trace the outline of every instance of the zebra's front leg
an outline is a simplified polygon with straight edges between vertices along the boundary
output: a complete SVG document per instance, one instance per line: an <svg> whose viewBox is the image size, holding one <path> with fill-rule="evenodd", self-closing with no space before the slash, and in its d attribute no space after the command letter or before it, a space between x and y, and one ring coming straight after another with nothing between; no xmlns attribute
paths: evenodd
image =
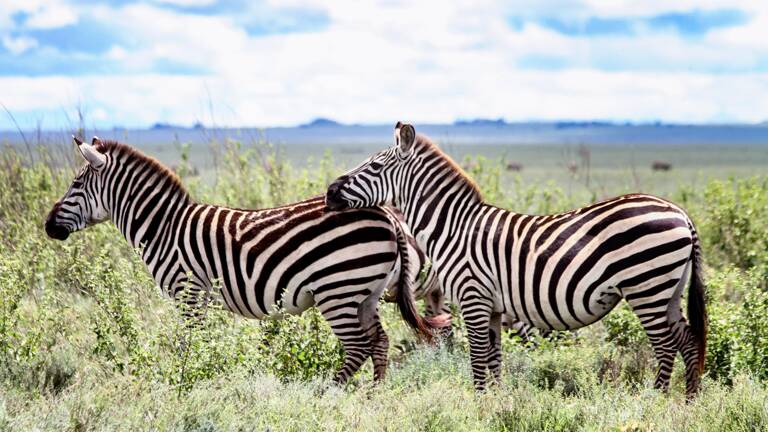
<svg viewBox="0 0 768 432"><path fill-rule="evenodd" d="M191 342L191 338L194 333L202 328L204 323L206 310L208 303L205 298L206 292L205 288L199 284L185 280L183 283L179 283L177 289L172 290L174 303L175 307L178 312L182 327L179 333L177 350L179 354L186 352Z"/></svg>
<svg viewBox="0 0 768 432"><path fill-rule="evenodd" d="M487 373L490 363L490 359L493 354L491 349L489 325L491 320L492 311L490 305L486 305L481 303L463 308L462 313L467 330L474 386L477 391L482 391L486 388L487 380Z"/></svg>

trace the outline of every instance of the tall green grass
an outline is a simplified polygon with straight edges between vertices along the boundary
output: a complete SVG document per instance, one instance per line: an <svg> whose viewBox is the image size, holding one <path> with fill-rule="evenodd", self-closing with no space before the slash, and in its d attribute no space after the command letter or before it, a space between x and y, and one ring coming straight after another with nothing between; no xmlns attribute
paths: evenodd
<svg viewBox="0 0 768 432"><path fill-rule="evenodd" d="M65 243L48 240L42 228L45 214L66 189L74 173L70 165L41 151L33 161L28 156L6 148L0 156L0 429L11 430L487 430L765 430L768 426L768 295L766 291L768 204L768 177L711 181L699 188L681 187L669 197L687 208L698 226L704 247L711 322L706 374L701 395L689 405L684 401L682 366L676 368L669 396L651 390L655 363L639 321L622 305L600 323L567 338L540 341L535 349L511 337L504 340L504 370L502 383L485 394L474 394L462 328L456 328L459 339L452 347L425 347L417 343L391 306L384 306L385 327L392 340L389 376L379 387L372 386L370 363L344 390L331 386L328 379L341 360L341 348L320 316L313 311L281 321L249 321L211 307L201 328L188 331L171 303L162 297L140 261L113 226L105 224L72 235ZM267 207L319 194L340 171L330 154L311 163L312 169L292 165L271 147L227 142L211 147L218 169L197 177L183 146L177 170L198 200L242 207ZM575 194L556 184L528 182L504 174L504 160L478 158L471 171L489 201L520 211L543 213L566 210L625 188L617 184L614 190Z"/></svg>

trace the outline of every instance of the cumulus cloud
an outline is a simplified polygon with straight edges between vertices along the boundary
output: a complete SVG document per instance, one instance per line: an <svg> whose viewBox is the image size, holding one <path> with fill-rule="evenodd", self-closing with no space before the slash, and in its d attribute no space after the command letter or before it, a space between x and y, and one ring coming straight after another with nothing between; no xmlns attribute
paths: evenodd
<svg viewBox="0 0 768 432"><path fill-rule="evenodd" d="M6 35L2 39L2 44L8 51L14 55L18 55L23 53L28 50L37 46L37 41L33 38L22 36L18 37L14 37Z"/></svg>
<svg viewBox="0 0 768 432"><path fill-rule="evenodd" d="M32 16L41 6L0 7L0 35L8 54L0 53L0 100L23 119L33 119L36 113L46 113L46 124L57 128L55 110L70 109L78 101L93 110L97 125L145 126L158 121L186 124L215 121L221 125L291 125L322 116L346 122L387 122L405 117L417 122L449 122L459 118L488 117L515 120L596 119L647 121L712 122L763 121L768 113L768 74L768 6L748 1L629 1L563 0L553 7L551 2L520 1L509 4L487 0L444 2L324 2L309 0L289 0L226 4L203 0L92 5L60 3L74 11L84 38L59 41L55 28L45 33L27 27L19 12ZM65 58L80 62L81 67L62 67ZM210 99L216 112L213 120L208 109ZM58 30L73 25L63 20Z"/></svg>

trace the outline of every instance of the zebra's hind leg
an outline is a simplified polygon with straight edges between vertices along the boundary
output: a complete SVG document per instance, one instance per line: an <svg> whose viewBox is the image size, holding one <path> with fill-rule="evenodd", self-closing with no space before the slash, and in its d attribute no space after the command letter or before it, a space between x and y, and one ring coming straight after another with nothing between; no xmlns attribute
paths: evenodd
<svg viewBox="0 0 768 432"><path fill-rule="evenodd" d="M372 344L372 359L374 370L374 381L380 381L384 379L386 374L386 370L388 365L388 358L389 342L388 337L379 320L378 319L369 331L373 341Z"/></svg>
<svg viewBox="0 0 768 432"><path fill-rule="evenodd" d="M514 317L507 315L502 315L502 329L516 334L524 344L529 344L535 347L538 345L538 341L535 336L537 330L541 337L546 337L552 332L549 330L537 329L531 325L515 319Z"/></svg>
<svg viewBox="0 0 768 432"><path fill-rule="evenodd" d="M669 388L671 374L674 366L674 362L677 351L677 346L671 332L671 328L660 323L655 326L651 325L644 325L653 349L658 365L657 373L654 382L654 388L667 392ZM656 335L651 335L656 331Z"/></svg>
<svg viewBox="0 0 768 432"><path fill-rule="evenodd" d="M697 391L700 383L700 374L698 364L698 347L687 322L684 317L678 316L676 323L670 323L666 313L657 312L640 316L641 320L653 347L655 356L659 364L654 387L663 391L668 391L674 361L678 351L681 353L686 368L686 394L689 399L693 397Z"/></svg>
<svg viewBox="0 0 768 432"><path fill-rule="evenodd" d="M372 339L370 333L362 326L358 316L357 304L340 307L326 307L320 306L321 313L328 322L334 334L339 338L344 350L344 359L342 367L338 370L334 378L334 382L339 385L345 384L360 368L372 353Z"/></svg>
<svg viewBox="0 0 768 432"><path fill-rule="evenodd" d="M680 305L682 296L688 277L690 263L684 258L665 267L674 269L662 275L657 271L660 267L645 273L657 276L631 288L624 288L623 293L625 298L639 318L648 336L659 364L654 386L663 391L668 390L675 358L678 351L682 354L686 369L686 392L689 399L697 391L700 379L698 365L698 348L691 329L682 313Z"/></svg>
<svg viewBox="0 0 768 432"><path fill-rule="evenodd" d="M654 387L664 392L668 391L673 365L679 346L669 321L667 312L668 304L668 299L660 301L650 301L644 298L628 298L628 302L640 320L652 346L658 367L654 383Z"/></svg>
<svg viewBox="0 0 768 432"><path fill-rule="evenodd" d="M700 384L700 371L698 363L698 345L689 325L685 319L681 317L679 321L675 324L675 337L679 342L678 346L684 362L686 371L686 395L689 400L693 398L697 392Z"/></svg>
<svg viewBox="0 0 768 432"><path fill-rule="evenodd" d="M501 374L501 347L502 315L501 313L493 312L490 318L489 335L489 354L488 356L489 366L492 376L496 382L500 382Z"/></svg>

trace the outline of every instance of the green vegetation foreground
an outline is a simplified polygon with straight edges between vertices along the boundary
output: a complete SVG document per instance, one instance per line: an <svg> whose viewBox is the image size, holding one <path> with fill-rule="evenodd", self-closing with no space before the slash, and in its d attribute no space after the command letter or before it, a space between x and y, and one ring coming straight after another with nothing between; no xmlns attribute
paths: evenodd
<svg viewBox="0 0 768 432"><path fill-rule="evenodd" d="M392 307L384 307L384 325L392 340L390 374L379 388L369 382L370 363L346 389L328 388L331 372L341 364L341 347L316 312L283 321L247 321L215 308L208 311L204 327L189 333L170 301L163 299L135 252L129 248L113 226L98 226L58 244L47 239L42 225L46 212L65 189L74 172L43 153L33 162L8 149L0 156L0 397L0 430L297 430L318 429L417 430L764 430L768 428L768 296L765 292L768 268L768 176L714 181L693 186L681 183L674 194L661 194L686 207L700 230L704 251L710 315L710 336L701 394L691 404L685 404L682 367L675 368L669 396L653 390L653 356L639 322L626 307L620 307L599 324L574 336L541 341L538 349L525 346L512 336L504 340L502 384L476 396L470 377L467 347L460 327L456 347L428 348L417 344ZM214 156L222 160L214 183L187 176L184 181L201 200L242 207L264 207L294 201L321 192L340 171L324 159L312 169L295 169L277 156L222 143ZM502 161L482 161L471 170L485 196L501 206L531 212L556 212L588 203L590 191L566 193L556 185L529 184L502 176ZM619 184L599 197L625 192ZM181 337L190 342L184 352L177 351ZM176 170L183 176L193 171L183 163Z"/></svg>

